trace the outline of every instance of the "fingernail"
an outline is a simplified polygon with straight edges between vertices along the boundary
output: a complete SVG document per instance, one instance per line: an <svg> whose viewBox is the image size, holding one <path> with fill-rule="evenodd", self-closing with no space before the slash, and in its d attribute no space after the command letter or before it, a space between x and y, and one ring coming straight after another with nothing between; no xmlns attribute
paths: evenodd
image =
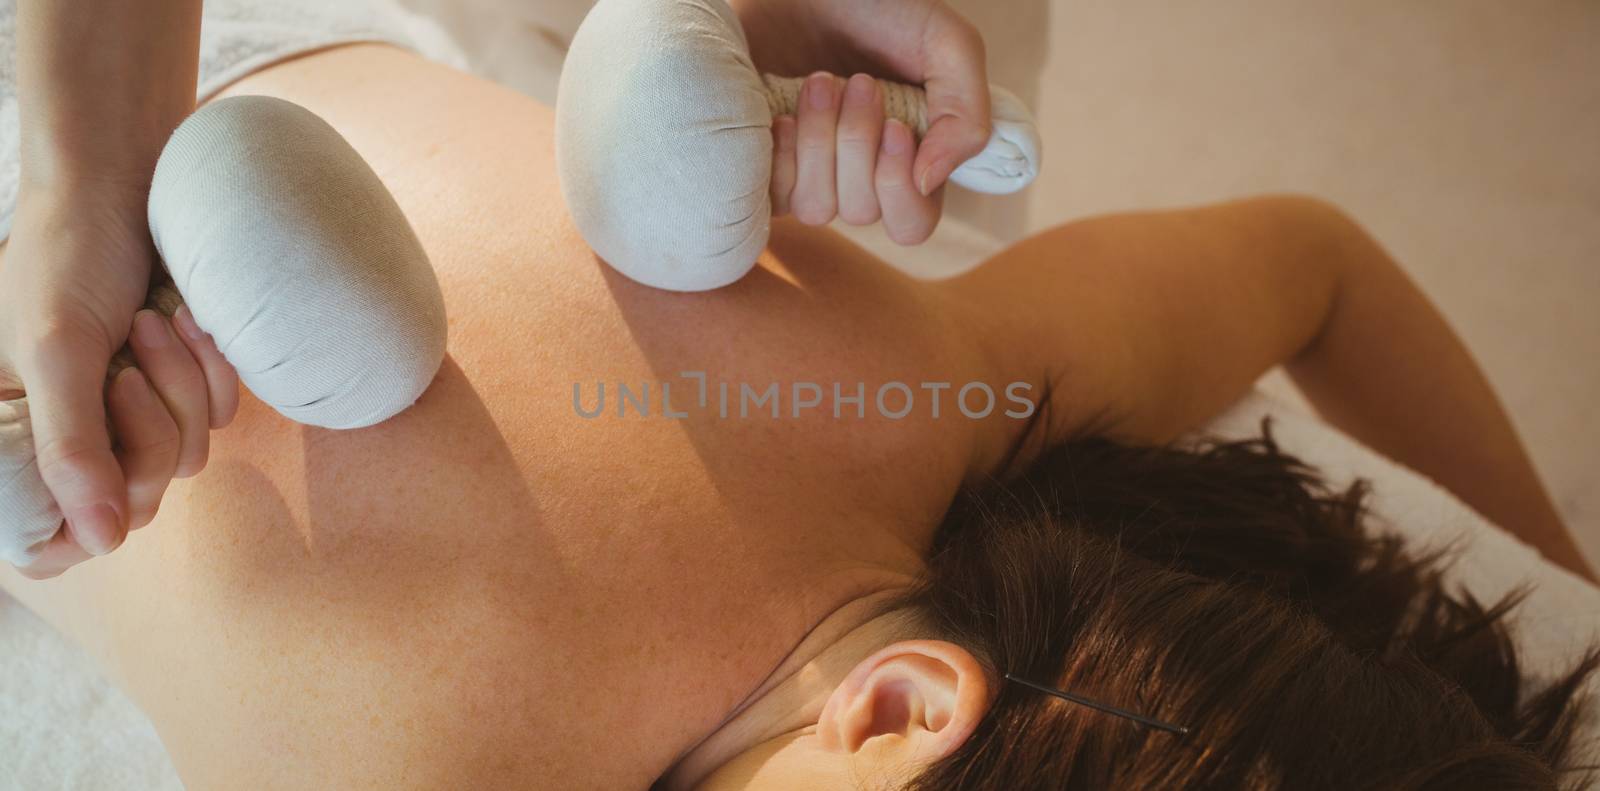
<svg viewBox="0 0 1600 791"><path fill-rule="evenodd" d="M85 508L79 509L67 517L73 535L84 550L95 556L104 555L114 550L120 542L119 520L114 509L109 504L101 503Z"/></svg>
<svg viewBox="0 0 1600 791"><path fill-rule="evenodd" d="M200 341L205 339L205 333L198 325L189 309L185 305L179 307L174 316L177 324L186 337L192 340Z"/></svg>
<svg viewBox="0 0 1600 791"><path fill-rule="evenodd" d="M933 187L929 184L935 167L931 164L923 168L917 180L918 192L925 197L931 194Z"/></svg>
<svg viewBox="0 0 1600 791"><path fill-rule="evenodd" d="M159 315L152 311L142 310L135 316L134 331L136 342L147 348L155 349L165 347L172 339L172 335L165 322Z"/></svg>
<svg viewBox="0 0 1600 791"><path fill-rule="evenodd" d="M834 79L832 75L824 72L819 72L808 77L803 88L807 95L809 106L813 109L828 109L834 104Z"/></svg>
<svg viewBox="0 0 1600 791"><path fill-rule="evenodd" d="M863 74L858 74L851 77L846 86L845 97L845 102L850 105L861 107L870 104L875 97L876 81L870 76Z"/></svg>
<svg viewBox="0 0 1600 791"><path fill-rule="evenodd" d="M883 153L897 156L909 153L912 147L910 128L905 124L895 119L891 119L886 122L883 136L882 145Z"/></svg>

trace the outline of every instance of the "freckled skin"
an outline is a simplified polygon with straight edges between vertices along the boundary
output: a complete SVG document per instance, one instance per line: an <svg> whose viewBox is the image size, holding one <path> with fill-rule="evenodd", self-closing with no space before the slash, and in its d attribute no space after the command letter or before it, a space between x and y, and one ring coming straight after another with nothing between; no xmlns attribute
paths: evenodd
<svg viewBox="0 0 1600 791"><path fill-rule="evenodd" d="M86 646L153 719L190 788L644 788L743 699L815 622L846 600L914 575L933 528L961 480L989 469L1016 427L998 421L872 418L875 383L989 380L998 393L1017 373L992 370L937 295L828 233L780 222L759 268L738 285L705 294L668 294L633 284L596 261L568 222L554 176L550 110L508 91L383 47L358 45L303 58L247 78L228 92L274 94L311 108L344 134L393 191L437 268L450 316L450 355L433 386L414 408L377 428L337 433L290 424L248 396L233 427L214 435L210 467L197 479L174 482L158 519L119 551L42 585L0 572L0 584ZM679 371L706 371L715 381L784 382L784 420L638 417L581 419L572 410L572 382L649 383L672 380L674 405L683 409L696 389ZM827 406L789 420L787 382L866 382L869 418L833 420Z"/></svg>

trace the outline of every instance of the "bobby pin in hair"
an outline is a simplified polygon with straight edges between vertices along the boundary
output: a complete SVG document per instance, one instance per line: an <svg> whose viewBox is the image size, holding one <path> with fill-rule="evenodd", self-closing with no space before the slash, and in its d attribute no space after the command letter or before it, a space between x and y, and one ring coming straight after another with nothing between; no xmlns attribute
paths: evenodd
<svg viewBox="0 0 1600 791"><path fill-rule="evenodd" d="M1129 719L1149 727L1184 736L1190 731L1187 727L1174 725L1166 722L1035 682L1027 680L1006 672L1004 678L1010 681L1043 693L1106 713Z"/></svg>

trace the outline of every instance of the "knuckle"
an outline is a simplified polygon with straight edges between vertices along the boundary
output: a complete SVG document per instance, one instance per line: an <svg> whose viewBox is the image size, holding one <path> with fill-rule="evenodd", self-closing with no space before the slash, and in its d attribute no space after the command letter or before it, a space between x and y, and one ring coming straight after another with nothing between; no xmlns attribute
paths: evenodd
<svg viewBox="0 0 1600 791"><path fill-rule="evenodd" d="M31 368L38 368L47 363L58 363L64 360L75 360L104 352L106 357L110 356L110 345L106 340L104 334L82 323L64 318L47 316L41 319L22 340L18 361Z"/></svg>
<svg viewBox="0 0 1600 791"><path fill-rule="evenodd" d="M132 483L129 488L130 509L136 518L130 520L130 524L140 524L144 516L152 516L164 495L171 480L170 476L148 473Z"/></svg>
<svg viewBox="0 0 1600 791"><path fill-rule="evenodd" d="M85 441L77 437L68 436L51 440L38 446L35 450L35 457L41 477L48 482L59 484L76 482L84 476L82 468L97 453L106 449L97 444Z"/></svg>
<svg viewBox="0 0 1600 791"><path fill-rule="evenodd" d="M966 149L974 151L982 151L987 145L992 132L991 124L975 119L973 124L965 134L966 140Z"/></svg>
<svg viewBox="0 0 1600 791"><path fill-rule="evenodd" d="M890 239L898 245L914 245L919 244L926 240L931 233L932 225L920 218L915 218L908 220L894 223L886 224L886 232Z"/></svg>
<svg viewBox="0 0 1600 791"><path fill-rule="evenodd" d="M807 197L809 198L792 200L791 210L796 219L804 224L814 226L826 224L832 220L835 215L836 208L832 201Z"/></svg>
<svg viewBox="0 0 1600 791"><path fill-rule="evenodd" d="M176 459L182 446L181 436L176 427L164 427L159 430L159 435L147 437L132 443L123 443L124 450L142 457L155 458L171 458Z"/></svg>
<svg viewBox="0 0 1600 791"><path fill-rule="evenodd" d="M835 147L835 143L832 136L804 136L796 142L796 154L802 156L831 155Z"/></svg>
<svg viewBox="0 0 1600 791"><path fill-rule="evenodd" d="M902 176L880 169L874 176L874 186L881 200L892 199L911 191L911 183Z"/></svg>
<svg viewBox="0 0 1600 791"><path fill-rule="evenodd" d="M964 17L958 16L956 22L956 29L959 42L968 49L970 53L982 57L986 52L986 44L981 31L976 24Z"/></svg>
<svg viewBox="0 0 1600 791"><path fill-rule="evenodd" d="M225 388L236 388L238 383L238 373L231 363L218 352L201 358L199 362L204 376L208 384L220 385Z"/></svg>
<svg viewBox="0 0 1600 791"><path fill-rule="evenodd" d="M875 129L869 128L850 130L841 130L838 136L837 145L840 152L870 158L878 145Z"/></svg>
<svg viewBox="0 0 1600 791"><path fill-rule="evenodd" d="M131 511L137 516L143 511L153 511L163 497L172 478L170 468L159 471L146 470L131 483L128 490Z"/></svg>
<svg viewBox="0 0 1600 791"><path fill-rule="evenodd" d="M840 207L839 217L851 225L867 225L877 222L881 215L880 208L874 203L863 202L859 203L851 203Z"/></svg>
<svg viewBox="0 0 1600 791"><path fill-rule="evenodd" d="M106 320L123 313L105 293L58 284L58 289L48 289L37 295L38 302L28 312L28 322L22 326L31 328L29 335L35 339L73 343L106 343L111 334ZM132 310L125 313L130 319Z"/></svg>
<svg viewBox="0 0 1600 791"><path fill-rule="evenodd" d="M63 305L42 307L32 318L30 322L32 329L27 335L38 345L72 345L94 340L98 334L93 321L81 315L82 311Z"/></svg>
<svg viewBox="0 0 1600 791"><path fill-rule="evenodd" d="M190 399L198 398L204 399L207 388L206 379L202 371L196 366L184 366L181 371L156 382L156 387Z"/></svg>

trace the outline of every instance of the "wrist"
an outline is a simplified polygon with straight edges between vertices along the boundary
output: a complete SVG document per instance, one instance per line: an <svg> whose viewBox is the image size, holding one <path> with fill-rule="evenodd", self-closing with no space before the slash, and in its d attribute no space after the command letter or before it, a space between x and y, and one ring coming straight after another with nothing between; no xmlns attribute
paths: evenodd
<svg viewBox="0 0 1600 791"><path fill-rule="evenodd" d="M72 141L69 135L31 135L24 131L20 148L19 190L27 195L69 194L79 198L93 198L118 202L136 198L142 200L147 193L159 151L147 153L142 146L124 144L120 149L108 146L103 148Z"/></svg>
<svg viewBox="0 0 1600 791"><path fill-rule="evenodd" d="M36 101L24 111L19 130L20 178L23 184L54 189L107 189L122 193L147 193L157 160L168 138L193 106L192 98L187 105L152 99L138 109L107 107L92 112L85 109L83 101L51 100Z"/></svg>
<svg viewBox="0 0 1600 791"><path fill-rule="evenodd" d="M75 222L89 221L105 231L124 229L141 229L147 227L146 208L148 193L148 179L126 178L116 174L87 171L77 166L48 163L41 167L25 168L19 182L12 231L24 224L23 218L30 215L36 218L73 216Z"/></svg>

